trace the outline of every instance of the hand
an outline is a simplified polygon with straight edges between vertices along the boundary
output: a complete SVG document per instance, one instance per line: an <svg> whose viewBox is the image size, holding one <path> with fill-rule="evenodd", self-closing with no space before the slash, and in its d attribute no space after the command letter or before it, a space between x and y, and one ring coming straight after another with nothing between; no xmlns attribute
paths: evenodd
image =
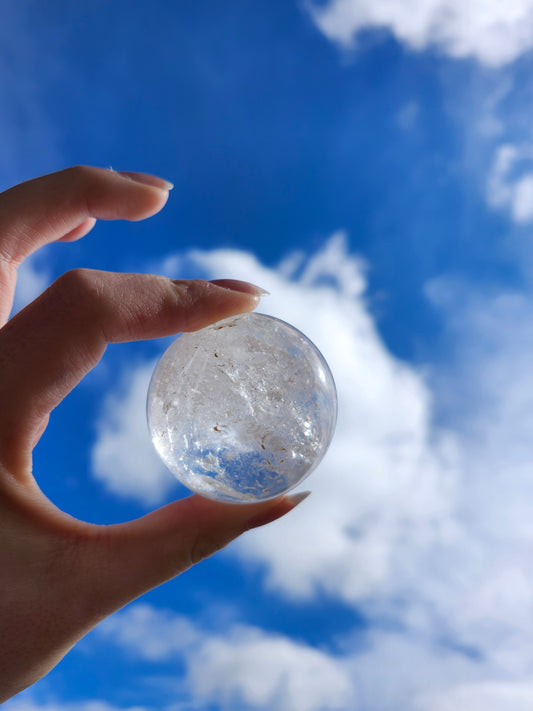
<svg viewBox="0 0 533 711"><path fill-rule="evenodd" d="M0 702L44 676L79 639L107 615L218 550L246 530L274 520L291 510L301 498L296 496L253 505L228 505L193 496L173 503L130 523L100 527L76 520L58 509L42 494L32 474L32 450L47 425L49 414L100 359L108 343L154 338L196 329L231 315L252 310L260 300L257 288L242 282L175 281L158 276L110 273L80 269L65 273L38 298L7 322L13 299L17 268L26 257L45 243L76 240L89 232L98 218L139 220L157 213L166 203L170 184L152 176L78 167L33 180L0 194L0 620Z"/></svg>

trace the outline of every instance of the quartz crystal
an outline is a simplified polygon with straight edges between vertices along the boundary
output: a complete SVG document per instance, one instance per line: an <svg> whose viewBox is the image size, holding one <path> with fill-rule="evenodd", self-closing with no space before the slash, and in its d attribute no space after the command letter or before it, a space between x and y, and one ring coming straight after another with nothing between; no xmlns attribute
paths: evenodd
<svg viewBox="0 0 533 711"><path fill-rule="evenodd" d="M182 334L170 345L155 368L148 394L147 414L152 441L164 463L184 485L201 495L224 502L252 502L274 498L293 488L317 466L330 444L336 423L337 400L334 382L327 363L311 341L295 328L278 319L255 312L226 319L198 331Z"/></svg>

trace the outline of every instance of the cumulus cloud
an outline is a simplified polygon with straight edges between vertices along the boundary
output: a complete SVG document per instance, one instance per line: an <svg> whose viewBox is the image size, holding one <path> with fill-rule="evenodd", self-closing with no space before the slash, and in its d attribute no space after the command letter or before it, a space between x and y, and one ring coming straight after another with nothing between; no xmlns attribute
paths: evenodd
<svg viewBox="0 0 533 711"><path fill-rule="evenodd" d="M417 51L433 47L454 59L471 57L490 67L498 67L513 61L533 47L533 0L515 0L510 3L502 3L497 0L472 0L465 2L458 0L409 0L402 2L392 2L388 0L329 0L322 2L311 0L308 4L310 13L317 26L327 38L346 48L352 48L357 45L358 36L366 30L376 30L388 32L400 42Z"/></svg>
<svg viewBox="0 0 533 711"><path fill-rule="evenodd" d="M186 663L185 688L196 703L211 704L216 702L218 708L275 709L282 711L342 711L353 706L353 683L341 660L323 651L281 635L244 625L230 625L218 634L193 625L183 616L146 605L134 605L110 618L97 630L99 635L125 649L128 653L150 661L169 659L178 656Z"/></svg>
<svg viewBox="0 0 533 711"><path fill-rule="evenodd" d="M91 454L92 471L95 478L102 482L109 491L124 497L139 500L148 505L152 505L162 501L175 483L172 477L162 464L150 441L146 421L146 398L148 387L155 362L136 364L124 374L121 384L116 391L110 393L105 401L97 423L97 439Z"/></svg>
<svg viewBox="0 0 533 711"><path fill-rule="evenodd" d="M261 700L239 682L229 682L225 658L240 659L241 650L287 649L305 664L324 663L324 678L334 679L333 669L352 680L351 691L359 701L348 708L397 709L428 709L457 698L483 699L487 683L500 683L503 711L527 690L506 693L533 673L530 611L533 605L533 571L529 562L533 535L533 478L531 474L533 415L533 379L530 373L530 355L533 349L532 302L526 294L506 293L478 296L459 284L443 280L428 285L427 296L441 310L453 348L442 364L423 373L392 356L381 339L366 302L365 264L348 252L343 234L334 235L314 256L291 255L277 269L267 268L246 252L221 250L173 255L164 266L176 277L186 263L210 278L227 276L254 281L272 292L259 309L293 323L312 338L329 361L339 389L339 420L335 440L321 465L305 484L314 494L289 517L242 537L230 550L244 562L261 562L270 593L302 601L324 599L350 606L366 616L370 632L346 638L342 657L259 631L236 627L198 643L191 632L191 645L181 650L190 661L188 683L195 685L194 658L210 665L213 681L208 694L241 699L260 708ZM104 420L124 436L116 450L114 491L131 496L128 470L147 447L128 424L136 407L142 414L150 364L109 399ZM281 672L272 661L265 693L271 705L282 687ZM372 691L366 679L377 678L387 667L387 687ZM156 499L147 475L135 495ZM96 448L109 436L102 426ZM178 645L152 654L178 653ZM447 429L435 425L435 410Z"/></svg>
<svg viewBox="0 0 533 711"><path fill-rule="evenodd" d="M227 274L261 284L272 293L259 309L289 321L306 333L321 349L332 367L339 393L339 415L337 432L332 448L311 482L317 504L306 506L298 516L267 532L249 536L240 548L241 554L268 562L270 582L290 594L308 596L323 588L351 603L373 595L393 578L394 560L398 560L398 547L425 549L436 537L446 535L454 483L453 442L444 434L431 430L431 395L421 376L387 352L364 301L365 284L364 264L346 252L343 234L335 235L319 252L306 260L286 261L278 271L266 268L248 253L226 250L187 254L209 278ZM148 443L144 415L144 401L151 365L130 375L129 387L109 396L94 451L94 462L111 461L112 465L97 468L97 473L117 493L155 499L161 495L158 474L150 491L151 465L138 467L138 462L146 462ZM294 535L308 545L291 548L281 543ZM166 264L179 273L178 256ZM321 527L314 524L318 506L320 510ZM138 470L146 474L137 485Z"/></svg>
<svg viewBox="0 0 533 711"><path fill-rule="evenodd" d="M128 656L145 660L153 664L164 661L167 676L174 660L185 671L182 677L159 677L167 687L179 689L180 698L187 708L187 699L194 703L194 708L245 709L292 711L361 711L366 708L375 711L429 711L455 709L482 709L493 691L498 711L523 711L533 699L533 686L528 682L517 682L509 678L496 681L498 669L450 645L433 643L422 635L410 635L400 630L382 630L374 628L347 634L334 653L253 626L233 623L220 625L216 632L198 622L193 625L182 615L143 604L136 604L115 615L97 629L97 638L122 649ZM190 631L184 644L176 643L176 631L185 626ZM157 649L157 654L147 654L147 649ZM173 711L173 707L164 706L164 710Z"/></svg>
<svg viewBox="0 0 533 711"><path fill-rule="evenodd" d="M98 628L98 636L111 640L129 651L134 652L136 656L148 661L158 661L166 659L186 651L199 642L200 634L198 630L187 618L166 610L159 610L147 604L136 604L125 611L114 615L104 621Z"/></svg>
<svg viewBox="0 0 533 711"><path fill-rule="evenodd" d="M453 442L444 434L431 429L431 396L421 376L387 352L363 298L366 283L364 263L347 253L344 235L340 233L332 237L317 254L302 260L285 261L279 270L264 267L250 254L229 250L192 252L182 258L196 263L196 268L211 278L226 274L258 283L272 293L259 309L287 320L308 335L323 352L332 369L339 393L339 415L336 435L331 448L312 479L315 500L295 516L268 531L246 537L238 547L241 556L265 562L270 585L296 597L311 597L320 589L353 604L389 589L393 580L400 581L399 561L407 560L401 551L408 552L410 565L440 537L448 535L454 481ZM144 401L150 367L131 374L129 388L109 397L94 450L96 473L114 492L155 501L161 494L158 468L151 486L144 418ZM180 271L179 256L172 257L164 266L176 276ZM287 546L286 540L305 541L305 545Z"/></svg>
<svg viewBox="0 0 533 711"><path fill-rule="evenodd" d="M530 356L533 346L533 329L531 325L532 301L526 294L511 292L478 296L461 284L442 281L430 285L429 294L447 315L448 341L455 344L446 370L436 378L447 394L448 417L455 419L460 444L463 471L460 480L457 511L463 531L463 545L453 563L455 568L454 584L442 575L438 586L434 586L433 601L455 639L478 650L502 671L514 675L530 674L533 669L533 656L530 650L531 627L530 610L533 603L533 572L529 563L529 553L533 539L533 479L531 472L533 417L533 381L530 370Z"/></svg>
<svg viewBox="0 0 533 711"><path fill-rule="evenodd" d="M353 605L374 597L402 581L401 560L408 566L416 565L417 557L442 538L452 534L451 511L455 478L454 447L451 437L431 427L431 395L420 373L393 357L381 340L363 297L366 284L364 264L347 253L343 236L339 234L290 274L286 265L283 272L265 269L247 255L223 250L197 255L198 263L211 274L232 273L236 278L249 279L265 286L273 294L260 308L285 319L309 335L326 356L335 377L339 394L339 415L336 436L326 458L308 484L314 495L298 513L275 526L249 535L236 546L241 556L265 562L270 585L294 597L311 597L322 590Z"/></svg>
<svg viewBox="0 0 533 711"><path fill-rule="evenodd" d="M347 671L338 660L319 650L281 635L270 634L258 629L247 627L236 627L222 636L206 638L189 660L189 680L194 697L208 701L218 701L222 708L233 709L237 703L248 709L278 709L282 711L343 711L354 706L353 684Z"/></svg>

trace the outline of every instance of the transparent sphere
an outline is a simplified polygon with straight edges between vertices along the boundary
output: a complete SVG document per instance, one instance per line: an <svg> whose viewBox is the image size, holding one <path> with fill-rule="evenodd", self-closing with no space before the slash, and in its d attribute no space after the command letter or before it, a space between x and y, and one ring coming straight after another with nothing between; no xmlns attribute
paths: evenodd
<svg viewBox="0 0 533 711"><path fill-rule="evenodd" d="M314 469L323 457L331 441L336 423L337 399L334 382L328 366L320 352L301 332L283 321L262 314L252 313L229 318L195 332L180 335L165 352L155 369L148 392L147 414L151 437L155 447L166 466L186 487L208 498L235 503L265 500L279 496L297 485Z"/></svg>

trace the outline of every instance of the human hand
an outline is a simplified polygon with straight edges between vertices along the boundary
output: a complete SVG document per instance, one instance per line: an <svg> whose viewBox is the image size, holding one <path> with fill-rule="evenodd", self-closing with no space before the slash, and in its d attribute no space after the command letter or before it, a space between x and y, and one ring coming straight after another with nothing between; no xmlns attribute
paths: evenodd
<svg viewBox="0 0 533 711"><path fill-rule="evenodd" d="M100 359L108 343L154 338L196 329L223 318L254 309L259 300L259 289L243 282L174 281L160 276L111 273L81 269L67 272L23 310L9 320L18 266L27 256L46 243L79 239L88 233L98 219L140 220L156 213L165 205L171 185L153 176L76 167L27 182L0 194L0 571L0 702L43 677L83 635L109 614L226 545L244 531L269 522L289 512L301 499L299 495L251 505L221 504L195 495L168 505L137 520L121 525L98 526L79 521L56 508L41 492L32 474L32 451L47 425L49 414Z"/></svg>

